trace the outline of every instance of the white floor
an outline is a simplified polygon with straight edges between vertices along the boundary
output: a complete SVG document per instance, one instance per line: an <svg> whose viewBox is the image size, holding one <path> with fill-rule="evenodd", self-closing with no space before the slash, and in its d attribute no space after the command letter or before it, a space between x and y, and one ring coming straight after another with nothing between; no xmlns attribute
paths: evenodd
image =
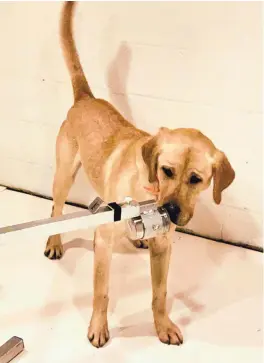
<svg viewBox="0 0 264 363"><path fill-rule="evenodd" d="M151 292L148 251L137 250L125 241L120 242L113 256L109 313L110 341L104 348L98 350L90 345L86 338L87 329L91 315L93 258L91 232L80 231L68 234L64 237L66 254L61 261L49 261L43 254L45 243L43 237L36 240L20 240L16 238L12 241L0 243L0 345L14 335L24 338L25 350L14 362L38 363L127 362L135 362L224 363L262 363L263 334L263 255L259 253L182 234L175 234L169 279L168 302L171 316L179 325L184 333L185 343L180 347L163 345L156 337L152 322L151 303ZM51 201L5 190L0 193L0 226L48 217L50 213ZM72 207L67 207L66 212L76 210Z"/></svg>

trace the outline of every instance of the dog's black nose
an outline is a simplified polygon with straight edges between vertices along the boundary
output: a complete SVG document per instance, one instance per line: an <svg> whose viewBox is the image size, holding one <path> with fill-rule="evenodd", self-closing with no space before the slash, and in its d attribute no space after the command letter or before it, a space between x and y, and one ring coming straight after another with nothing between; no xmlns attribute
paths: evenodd
<svg viewBox="0 0 264 363"><path fill-rule="evenodd" d="M166 209L169 215L170 219L172 223L177 224L178 218L181 211L180 207L176 204L172 202L171 202L164 204L162 207Z"/></svg>

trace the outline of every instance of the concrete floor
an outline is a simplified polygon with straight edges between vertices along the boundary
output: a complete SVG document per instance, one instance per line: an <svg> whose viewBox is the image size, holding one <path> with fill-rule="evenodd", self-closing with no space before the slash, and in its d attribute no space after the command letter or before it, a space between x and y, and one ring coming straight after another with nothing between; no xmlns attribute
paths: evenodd
<svg viewBox="0 0 264 363"><path fill-rule="evenodd" d="M185 342L181 347L163 345L157 338L154 331L151 308L151 290L148 251L137 250L125 241L120 241L115 250L112 264L109 315L109 325L111 338L107 346L99 350L91 346L86 337L87 329L92 310L92 273L93 269L92 234L84 230L64 235L65 257L60 261L50 261L43 256L45 240L41 237L36 240L19 240L17 237L8 242L2 241L0 245L0 345L14 335L23 337L26 351L14 361L30 363L135 362L220 363L259 363L263 361L263 254L206 240L179 233L175 234L169 277L168 300L170 315L183 331ZM46 217L50 214L51 202L24 194L3 190L0 194L0 225L3 226ZM72 207L66 207L65 212L77 210Z"/></svg>

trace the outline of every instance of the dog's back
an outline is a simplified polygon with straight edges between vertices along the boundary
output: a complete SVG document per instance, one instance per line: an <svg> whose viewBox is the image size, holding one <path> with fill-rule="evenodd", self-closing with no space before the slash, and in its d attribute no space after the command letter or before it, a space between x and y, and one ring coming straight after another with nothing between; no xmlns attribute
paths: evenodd
<svg viewBox="0 0 264 363"><path fill-rule="evenodd" d="M77 52L73 35L73 19L76 2L70 1L64 3L61 16L60 30L61 42L64 56L70 75L73 89L74 99L74 105L69 111L63 128L67 130L67 137L74 138L78 145L78 151L82 163L91 182L96 189L98 189L98 185L103 183L101 175L105 164L109 157L121 142L137 140L142 137L149 136L145 132L136 128L121 115L111 104L104 100L95 98L89 86L86 78Z"/></svg>

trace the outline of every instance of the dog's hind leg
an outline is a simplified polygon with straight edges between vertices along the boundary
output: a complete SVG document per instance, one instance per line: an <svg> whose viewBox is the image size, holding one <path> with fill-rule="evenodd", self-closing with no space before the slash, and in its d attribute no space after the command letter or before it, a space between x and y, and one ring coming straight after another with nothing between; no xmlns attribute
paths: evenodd
<svg viewBox="0 0 264 363"><path fill-rule="evenodd" d="M78 146L76 140L68 135L70 135L67 122L64 122L61 127L56 144L56 170L53 185L53 204L51 216L56 217L62 215L63 208L70 189L75 179L75 177L81 165L81 163L78 157ZM50 259L60 259L63 253L63 249L60 235L54 235L49 237L44 254Z"/></svg>

